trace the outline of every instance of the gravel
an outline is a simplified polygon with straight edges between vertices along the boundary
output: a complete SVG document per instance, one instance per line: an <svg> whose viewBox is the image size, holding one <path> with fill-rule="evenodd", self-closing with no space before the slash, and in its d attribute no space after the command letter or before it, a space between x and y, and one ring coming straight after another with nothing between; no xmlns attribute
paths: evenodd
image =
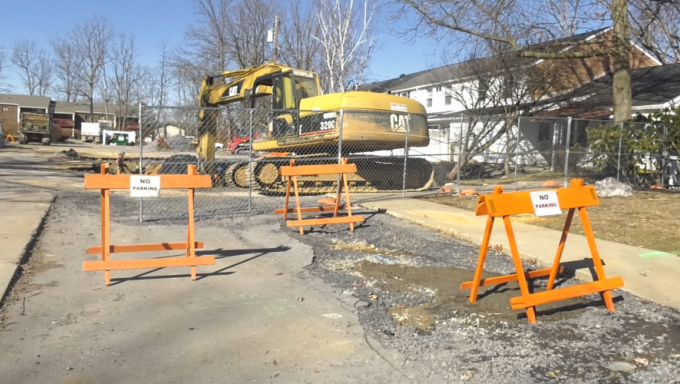
<svg viewBox="0 0 680 384"><path fill-rule="evenodd" d="M476 262L478 247L382 214L365 212L367 221L352 233L343 224L321 229L317 227L301 236L295 228L287 228L282 222L279 228L293 239L314 247L314 257L306 272L322 279L336 290L338 297L347 307L357 312L367 338L376 340L387 350L398 351L403 361L394 364L396 369L413 373L413 382L487 382L492 383L561 381L565 382L620 383L680 382L680 313L619 290L614 292L616 312L608 313L598 294L538 308L538 324L528 324L521 311L512 311L507 298L519 295L517 287L509 284L487 292L482 288L477 304L466 303L466 292L458 290L458 278L472 279ZM115 193L112 197L113 221L137 224L138 201ZM236 227L247 225L249 220L264 221L281 220L272 216L226 219L218 215L207 215L198 219L201 226ZM59 199L98 213L98 194L80 193L63 193ZM485 266L487 272L507 274L514 272L511 258L491 250ZM414 324L399 318L408 310L421 316ZM408 278L430 277L417 284L406 284ZM560 287L577 283L570 277L559 281ZM156 220L157 225L185 222L181 220ZM442 285L442 278L450 275L452 284ZM544 279L533 284L537 290L546 284ZM525 268L536 268L528 263Z"/></svg>
<svg viewBox="0 0 680 384"><path fill-rule="evenodd" d="M609 313L598 295L590 295L581 300L556 303L549 311L543 306L538 308L538 324L529 325L520 311L511 311L507 298L499 308L491 309L483 303L502 293L494 291L483 297L475 305L463 304L428 314L437 318L430 328L403 326L389 313L398 307L415 307L432 300L434 295L380 290L384 282L367 280L353 266L366 261L396 263L407 269L425 267L443 268L448 267L463 268L471 281L479 247L460 242L448 236L404 223L385 215L375 214L352 233L342 226L335 226L326 231L315 230L302 236L287 228L281 227L293 238L314 247L315 259L308 271L344 292L350 289L357 303L371 303L356 306L365 331L387 348L396 349L405 356L404 365L417 364L424 366L448 381L473 380L481 382L536 382L560 379L570 382L680 382L680 314L675 310L657 305L619 290L615 291L616 311ZM515 271L509 257L492 251L487 258L486 271L507 274ZM560 286L568 286L579 282L567 279ZM509 296L518 296L519 292L514 288ZM545 281L538 281L536 287L545 286ZM376 258L376 249L383 254Z"/></svg>

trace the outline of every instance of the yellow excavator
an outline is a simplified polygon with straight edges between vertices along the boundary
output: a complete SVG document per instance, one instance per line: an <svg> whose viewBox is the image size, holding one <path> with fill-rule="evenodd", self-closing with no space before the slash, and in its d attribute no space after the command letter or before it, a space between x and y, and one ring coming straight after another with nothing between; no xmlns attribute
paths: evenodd
<svg viewBox="0 0 680 384"><path fill-rule="evenodd" d="M357 165L358 172L348 179L351 192L401 191L403 186L411 192L430 188L434 178L433 166L424 159L405 156L375 155L370 152L402 150L407 142L409 148L428 146L429 140L425 108L419 103L408 98L387 94L355 91L321 95L318 75L313 72L295 69L276 63L267 63L256 67L206 76L202 83L198 104L205 109L200 110L198 153L205 165L206 173L215 174L215 141L221 108L237 102L244 108L255 108L267 105L266 110L255 110L255 121L242 121L255 127L256 137L251 144L253 152L267 154L252 161L232 161L222 165L221 179L228 185L245 188L251 186L265 193L278 193L286 190L277 170L294 158L297 165L337 163L339 154ZM337 178L333 176L317 176L299 180L302 193L315 194L335 191ZM216 84L215 79L224 79Z"/></svg>

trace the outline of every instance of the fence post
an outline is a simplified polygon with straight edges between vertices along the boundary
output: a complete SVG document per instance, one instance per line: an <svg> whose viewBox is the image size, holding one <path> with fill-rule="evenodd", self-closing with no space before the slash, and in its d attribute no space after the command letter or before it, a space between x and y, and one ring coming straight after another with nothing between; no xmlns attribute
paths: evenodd
<svg viewBox="0 0 680 384"><path fill-rule="evenodd" d="M344 110L340 110L339 122L338 135L338 164L342 163L342 146L343 126L344 114Z"/></svg>
<svg viewBox="0 0 680 384"><path fill-rule="evenodd" d="M569 162L570 140L571 130L572 118L568 116L567 125L567 131L566 140L565 155L564 174L564 178L563 185L566 187L568 184L568 168Z"/></svg>
<svg viewBox="0 0 680 384"><path fill-rule="evenodd" d="M249 186L248 197L248 211L250 212L252 209L252 180L253 176L252 163L253 156L252 151L253 145L252 147L253 137L253 109L250 109L249 114L249 152L248 165L249 169L248 174L248 182Z"/></svg>
<svg viewBox="0 0 680 384"><path fill-rule="evenodd" d="M515 156L514 160L515 164L514 171L514 189L517 190L517 177L518 159L519 145L519 141L521 129L521 117L518 117L517 122L518 131L516 136L515 151Z"/></svg>
<svg viewBox="0 0 680 384"><path fill-rule="evenodd" d="M410 120L410 113L405 120L405 125L406 135L405 139L404 160L403 169L402 192L402 197L405 197L406 183L407 170L407 166L409 147Z"/></svg>
<svg viewBox="0 0 680 384"><path fill-rule="evenodd" d="M344 114L344 110L341 108L340 113L338 127L338 164L342 164L342 140L343 132ZM341 183L341 175L338 175L336 185L337 183L336 191L336 195L339 195L340 191Z"/></svg>
<svg viewBox="0 0 680 384"><path fill-rule="evenodd" d="M460 192L460 175L462 171L462 159L463 137L464 115L462 114L461 113L460 122L460 127L459 144L458 167L457 175L456 176L457 180L456 185L456 193L459 194Z"/></svg>
<svg viewBox="0 0 680 384"><path fill-rule="evenodd" d="M143 125L142 110L142 105L141 101L138 105L138 125L139 129L138 133L139 147L139 174L141 175L143 171L143 138L142 129ZM139 222L143 222L143 198L140 197L139 204Z"/></svg>
<svg viewBox="0 0 680 384"><path fill-rule="evenodd" d="M623 121L619 123L620 130L618 148L617 167L617 180L620 180L620 169L621 153L622 141L622 137L623 131L622 133Z"/></svg>
<svg viewBox="0 0 680 384"><path fill-rule="evenodd" d="M664 188L665 186L665 175L666 165L667 149L666 144L667 146L667 125L664 125L663 147L662 158L662 172L661 187Z"/></svg>

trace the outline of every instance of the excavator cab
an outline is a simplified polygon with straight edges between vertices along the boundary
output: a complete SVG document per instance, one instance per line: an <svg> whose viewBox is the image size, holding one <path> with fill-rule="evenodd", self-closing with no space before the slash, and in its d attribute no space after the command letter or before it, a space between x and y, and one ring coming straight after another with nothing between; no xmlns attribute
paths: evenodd
<svg viewBox="0 0 680 384"><path fill-rule="evenodd" d="M320 94L318 80L315 74L308 72L294 70L296 71L281 72L261 77L256 80L253 85L255 89L259 86L270 86L272 91L272 118L269 129L270 136L276 138L300 134L299 113L300 100L307 98L314 97ZM254 108L254 98L251 105Z"/></svg>

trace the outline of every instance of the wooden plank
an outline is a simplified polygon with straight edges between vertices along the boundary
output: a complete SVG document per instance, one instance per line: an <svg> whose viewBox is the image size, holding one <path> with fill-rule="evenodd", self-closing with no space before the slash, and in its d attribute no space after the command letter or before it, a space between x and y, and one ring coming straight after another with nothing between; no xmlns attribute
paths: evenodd
<svg viewBox="0 0 680 384"><path fill-rule="evenodd" d="M301 212L303 213L326 212L333 212L335 208L335 206L320 206L318 207L313 207L301 208ZM292 208L285 211L288 213L296 213L298 209L294 208ZM276 209L274 213L277 214L282 214L284 213L284 209ZM345 205L341 205L340 210L345 209Z"/></svg>
<svg viewBox="0 0 680 384"><path fill-rule="evenodd" d="M181 250L187 250L187 243L181 243L166 243L144 244L120 245L109 245L109 253L149 252L156 251ZM86 249L86 254L101 254L102 246L93 246ZM203 248L204 244L203 242L195 242L195 248Z"/></svg>
<svg viewBox="0 0 680 384"><path fill-rule="evenodd" d="M356 173L357 169L355 164L324 164L318 165L287 166L280 166L280 176L298 176L321 175L347 173Z"/></svg>
<svg viewBox="0 0 680 384"><path fill-rule="evenodd" d="M553 290L534 293L529 295L512 298L510 300L511 306L513 310L522 309L557 301L569 299L594 293L608 291L613 289L622 287L624 285L621 277L615 277L604 280Z"/></svg>
<svg viewBox="0 0 680 384"><path fill-rule="evenodd" d="M523 297L530 295L523 265L519 253L518 248L511 223L511 220L509 216L504 216L503 220L506 231L514 265L517 276L517 279L520 290ZM535 308L532 306L528 306L526 310L527 319L529 323L534 324L536 323Z"/></svg>
<svg viewBox="0 0 680 384"><path fill-rule="evenodd" d="M287 227L302 226L312 226L317 225L332 224L353 223L364 222L364 216L353 216L349 217L345 216L346 217L324 218L303 220L287 221Z"/></svg>
<svg viewBox="0 0 680 384"><path fill-rule="evenodd" d="M480 282L480 286L485 286L496 285L505 283L510 282L517 281L517 274L510 274L512 275L507 275L482 279ZM551 267L546 269L537 270L533 271L529 271L527 275L529 279L532 279L542 277L549 276L551 271ZM469 281L461 284L460 290L467 290L472 288L474 281ZM558 274L564 272L564 267L560 267Z"/></svg>
<svg viewBox="0 0 680 384"><path fill-rule="evenodd" d="M201 188L212 188L212 183L209 175L147 175L150 176L161 176L161 189L178 189ZM85 176L85 189L130 189L130 174L118 175L89 174Z"/></svg>
<svg viewBox="0 0 680 384"><path fill-rule="evenodd" d="M132 269L143 269L154 268L175 267L199 265L214 265L215 260L213 256L203 256L201 257L187 257L160 259L145 259L127 260L105 261L91 261L83 263L83 271L89 271L123 270Z"/></svg>
<svg viewBox="0 0 680 384"><path fill-rule="evenodd" d="M495 217L534 213L534 209L532 203L529 191L524 192L517 192L480 196L476 212L476 216L488 214ZM560 208L564 210L574 208L594 206L600 205L594 186L584 186L582 187L571 187L556 189L548 189L557 192Z"/></svg>
<svg viewBox="0 0 680 384"><path fill-rule="evenodd" d="M578 210L584 234L586 237L590 252L592 257L593 263L598 279L603 281L606 277L600 256L596 244L593 230L590 222L588 213L586 207L580 207ZM603 294L604 301L607 309L613 312L614 310L614 305L611 293L608 291Z"/></svg>

